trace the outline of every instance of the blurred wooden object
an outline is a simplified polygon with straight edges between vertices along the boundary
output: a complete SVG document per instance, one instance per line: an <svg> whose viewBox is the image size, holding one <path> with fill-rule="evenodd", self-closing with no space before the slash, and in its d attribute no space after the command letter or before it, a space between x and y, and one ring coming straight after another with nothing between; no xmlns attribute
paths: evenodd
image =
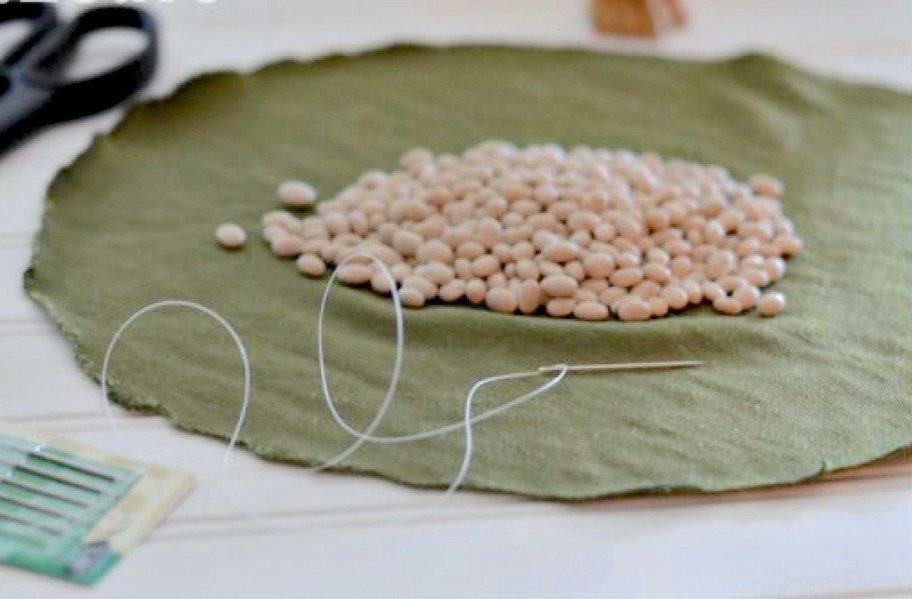
<svg viewBox="0 0 912 599"><path fill-rule="evenodd" d="M680 0L593 0L593 15L596 29L602 33L657 37L669 30L683 25L687 19Z"/></svg>

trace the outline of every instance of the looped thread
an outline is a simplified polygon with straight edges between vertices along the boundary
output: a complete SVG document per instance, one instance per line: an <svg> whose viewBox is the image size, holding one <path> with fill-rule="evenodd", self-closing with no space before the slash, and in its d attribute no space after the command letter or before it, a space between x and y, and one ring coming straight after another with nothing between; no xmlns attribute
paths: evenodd
<svg viewBox="0 0 912 599"><path fill-rule="evenodd" d="M231 324L222 316L207 306L191 301L174 299L155 302L138 310L128 317L114 334L105 352L100 378L102 403L110 426L121 444L124 445L124 438L112 411L108 388L108 374L111 357L125 331L139 318L151 312L165 308L178 307L194 310L212 318L228 332L238 349L242 362L244 374L243 400L237 421L232 434L230 442L222 460L223 466L227 464L247 416L251 392L251 373L249 355L242 339ZM142 454L143 461L153 461Z"/></svg>
<svg viewBox="0 0 912 599"><path fill-rule="evenodd" d="M323 292L319 308L317 349L320 382L325 404L334 422L356 441L335 456L316 466L304 469L312 473L338 465L357 451L366 443L389 444L409 443L441 436L463 429L465 433L465 444L460 468L444 494L444 499L452 495L467 477L474 449L473 425L503 413L548 391L561 382L568 372L567 365L558 365L549 370L557 373L546 382L531 391L498 406L474 415L472 409L476 397L484 387L502 381L541 377L545 373L538 370L491 376L477 381L471 388L465 400L464 416L461 421L415 433L393 436L382 436L373 434L383 421L395 398L403 367L405 335L404 314L395 279L387 266L380 259L365 251L356 251L340 262L332 273ZM389 282L396 321L396 355L390 381L383 400L374 418L363 431L356 430L338 411L329 388L325 359L325 326L326 310L340 269L355 259L370 259ZM221 463L222 470L227 468L247 418L251 394L251 374L249 354L239 334L225 318L207 306L187 300L163 300L143 307L128 317L113 336L106 350L101 375L101 394L107 418L118 439L123 443L124 439L111 408L108 387L108 374L111 357L125 331L139 318L153 311L170 307L180 307L192 309L212 318L227 331L236 345L240 354L244 372L243 398L240 411Z"/></svg>

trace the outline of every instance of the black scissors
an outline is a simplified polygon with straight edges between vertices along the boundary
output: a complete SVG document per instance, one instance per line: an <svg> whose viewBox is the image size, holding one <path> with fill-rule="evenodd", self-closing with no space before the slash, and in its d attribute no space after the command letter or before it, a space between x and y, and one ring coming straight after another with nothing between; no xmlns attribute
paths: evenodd
<svg viewBox="0 0 912 599"><path fill-rule="evenodd" d="M0 26L15 21L26 21L29 25L29 34L0 59L0 154L35 131L45 126L97 113L119 104L144 86L154 74L158 52L157 31L152 17L142 9L120 6L101 7L85 11L68 24L61 24L53 5L48 3L17 2L0 5ZM76 54L80 41L92 32L112 28L136 29L146 38L144 48L107 72L84 79L69 80L63 72Z"/></svg>

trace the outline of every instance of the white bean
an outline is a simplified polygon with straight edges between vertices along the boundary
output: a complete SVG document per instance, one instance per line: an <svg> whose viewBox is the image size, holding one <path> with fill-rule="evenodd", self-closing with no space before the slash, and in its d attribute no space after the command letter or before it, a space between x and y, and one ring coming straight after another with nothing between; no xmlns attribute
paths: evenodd
<svg viewBox="0 0 912 599"><path fill-rule="evenodd" d="M495 311L509 314L515 312L518 306L518 302L514 293L509 289L502 287L488 289L485 300L486 306L490 309Z"/></svg>
<svg viewBox="0 0 912 599"><path fill-rule="evenodd" d="M566 263L576 258L579 252L579 248L575 244L568 242L556 242L544 248L541 252L542 257L548 260L559 263Z"/></svg>
<svg viewBox="0 0 912 599"><path fill-rule="evenodd" d="M441 240L437 239L432 239L427 241L417 250L416 257L418 261L427 263L431 262L450 263L454 260L454 254L452 248L447 244Z"/></svg>
<svg viewBox="0 0 912 599"><path fill-rule="evenodd" d="M609 287L598 294L598 300L605 305L611 307L619 300L627 295L626 289L619 287Z"/></svg>
<svg viewBox="0 0 912 599"><path fill-rule="evenodd" d="M648 263L643 268L643 272L645 277L658 283L665 283L671 278L671 271L663 265L655 263Z"/></svg>
<svg viewBox="0 0 912 599"><path fill-rule="evenodd" d="M557 263L546 260L541 260L537 262L537 266L540 272L541 276L545 277L555 275L562 275L566 274L563 268Z"/></svg>
<svg viewBox="0 0 912 599"><path fill-rule="evenodd" d="M277 225L268 225L263 229L262 234L263 239L268 243L270 243L279 237L286 236L287 232L285 228L281 226Z"/></svg>
<svg viewBox="0 0 912 599"><path fill-rule="evenodd" d="M548 315L598 321L608 317L609 308L623 320L645 320L709 300L720 313L736 314L767 302L770 314L785 306L781 294L759 296L759 289L783 278L786 271L785 259L802 251L803 243L781 208L782 181L760 173L745 183L737 181L723 168L663 159L653 153L614 152L583 147L567 152L555 144L519 148L503 142L483 142L459 155L435 154L422 147L403 153L399 171L369 171L335 197L316 204L316 189L303 181L286 181L277 190L283 204L297 209L315 204L315 214L302 219L285 211L264 214L262 234L277 257L296 257L299 271L315 278L359 252L370 253L389 267L409 307L419 307L439 296L441 301L483 304L495 311L534 314L543 306ZM369 284L376 293L389 294L391 285L366 257L339 266L338 280L353 285ZM217 228L216 240L225 248L243 247L247 234L234 224Z"/></svg>
<svg viewBox="0 0 912 599"><path fill-rule="evenodd" d="M399 290L400 300L405 307L412 308L420 308L424 306L426 302L426 297L419 289L413 288L403 288Z"/></svg>
<svg viewBox="0 0 912 599"><path fill-rule="evenodd" d="M782 312L786 306L786 299L783 294L776 292L771 292L763 295L758 302L758 310L761 315L767 317L775 316Z"/></svg>
<svg viewBox="0 0 912 599"><path fill-rule="evenodd" d="M423 240L420 235L414 232L403 229L399 229L394 235L392 241L394 249L402 255L409 257L414 256L422 246Z"/></svg>
<svg viewBox="0 0 912 599"><path fill-rule="evenodd" d="M564 265L563 269L565 274L580 283L585 280L586 276L583 265L578 261L572 261Z"/></svg>
<svg viewBox="0 0 912 599"><path fill-rule="evenodd" d="M758 268L747 268L740 271L740 276L747 280L751 285L762 288L768 285L770 281L770 277L766 271Z"/></svg>
<svg viewBox="0 0 912 599"><path fill-rule="evenodd" d="M277 257L286 258L298 257L303 251L303 241L297 237L289 235L275 237L271 243L271 250Z"/></svg>
<svg viewBox="0 0 912 599"><path fill-rule="evenodd" d="M436 285L423 277L414 274L405 278L402 283L402 287L416 289L422 293L427 301L436 297L438 289Z"/></svg>
<svg viewBox="0 0 912 599"><path fill-rule="evenodd" d="M589 321L601 321L608 318L608 308L602 304L595 301L583 301L575 305L573 313L577 319Z"/></svg>
<svg viewBox="0 0 912 599"><path fill-rule="evenodd" d="M643 279L643 271L639 268L623 268L613 272L610 277L611 284L615 286L631 288L640 283Z"/></svg>
<svg viewBox="0 0 912 599"><path fill-rule="evenodd" d="M491 249L491 253L498 258L501 264L505 265L513 261L512 252L512 248L508 244L500 242L494 245Z"/></svg>
<svg viewBox="0 0 912 599"><path fill-rule="evenodd" d="M739 301L724 294L723 294L713 299L713 308L719 313L727 315L737 315L741 313L743 309Z"/></svg>
<svg viewBox="0 0 912 599"><path fill-rule="evenodd" d="M632 295L636 295L644 299L648 299L657 295L661 290L661 286L653 280L643 280L629 291Z"/></svg>
<svg viewBox="0 0 912 599"><path fill-rule="evenodd" d="M799 238L789 235L784 234L776 237L773 242L782 255L787 256L793 256L799 253L803 248L803 242Z"/></svg>
<svg viewBox="0 0 912 599"><path fill-rule="evenodd" d="M737 288L732 294L732 298L737 301L738 301L743 311L748 311L753 309L757 304L760 298L760 291L754 285L744 285Z"/></svg>
<svg viewBox="0 0 912 599"><path fill-rule="evenodd" d="M405 263L398 263L389 268L396 282L401 284L407 277L411 275L413 271L412 267Z"/></svg>
<svg viewBox="0 0 912 599"><path fill-rule="evenodd" d="M518 308L524 314L532 314L537 311L541 303L541 290L538 282L532 279L524 280L520 286Z"/></svg>
<svg viewBox="0 0 912 599"><path fill-rule="evenodd" d="M373 291L381 295L386 295L390 293L392 289L392 285L387 274L381 270L377 270L371 277L370 281L370 285Z"/></svg>
<svg viewBox="0 0 912 599"><path fill-rule="evenodd" d="M688 280L681 282L681 288L687 293L690 304L694 305L698 305L702 303L704 296L703 290L700 284L693 280Z"/></svg>
<svg viewBox="0 0 912 599"><path fill-rule="evenodd" d="M466 292L467 283L460 279L455 279L440 287L438 295L442 301L449 303L455 302L465 296Z"/></svg>
<svg viewBox="0 0 912 599"><path fill-rule="evenodd" d="M763 268L769 277L770 281L778 281L785 275L786 269L786 264L783 259L776 257L767 259Z"/></svg>
<svg viewBox="0 0 912 599"><path fill-rule="evenodd" d="M351 232L348 220L345 215L340 212L331 212L324 217L327 230L334 236Z"/></svg>
<svg viewBox="0 0 912 599"><path fill-rule="evenodd" d="M754 191L763 195L777 198L781 196L784 190L784 184L778 179L769 175L763 174L756 174L751 177L749 182Z"/></svg>
<svg viewBox="0 0 912 599"><path fill-rule="evenodd" d="M477 238L486 248L491 248L500 241L502 227L500 223L492 218L485 218L478 224Z"/></svg>
<svg viewBox="0 0 912 599"><path fill-rule="evenodd" d="M455 272L453 268L442 262L433 262L421 265L415 268L416 274L425 278L436 285L441 286L447 284L455 278Z"/></svg>
<svg viewBox="0 0 912 599"><path fill-rule="evenodd" d="M565 297L563 298L555 298L548 301L546 305L546 310L549 315L555 317L565 317L572 314L576 305L576 301L571 297L569 298Z"/></svg>
<svg viewBox="0 0 912 599"><path fill-rule="evenodd" d="M487 289L486 282L479 278L475 278L468 281L466 285L466 296L469 301L474 304L479 304L485 300Z"/></svg>
<svg viewBox="0 0 912 599"><path fill-rule="evenodd" d="M529 280L536 280L539 278L540 274L539 268L534 261L526 259L516 262L515 274L522 279Z"/></svg>
<svg viewBox="0 0 912 599"><path fill-rule="evenodd" d="M241 226L233 223L226 223L221 225L216 229L215 236L219 244L228 249L237 249L241 248L245 245L247 237L246 233Z"/></svg>
<svg viewBox="0 0 912 599"><path fill-rule="evenodd" d="M705 298L711 302L715 303L715 300L726 295L725 291L719 284L709 281L705 281L702 285L702 293Z"/></svg>
<svg viewBox="0 0 912 599"><path fill-rule="evenodd" d="M477 277L486 278L498 272L501 264L499 259L493 255L488 254L476 258L472 263L472 272Z"/></svg>
<svg viewBox="0 0 912 599"><path fill-rule="evenodd" d="M667 252L659 248L653 248L646 251L647 262L660 264L661 265L668 265L671 263L671 259Z"/></svg>
<svg viewBox="0 0 912 599"><path fill-rule="evenodd" d="M567 225L571 231L594 231L599 224L599 219L597 215L590 212L582 211L577 211L570 214L567 218Z"/></svg>
<svg viewBox="0 0 912 599"><path fill-rule="evenodd" d="M302 254L296 261L296 266L300 272L310 277L320 277L324 276L327 270L325 262L318 256L311 254Z"/></svg>
<svg viewBox="0 0 912 599"><path fill-rule="evenodd" d="M678 278L684 278L690 273L693 267L693 263L690 257L684 256L676 256L671 262L671 274Z"/></svg>
<svg viewBox="0 0 912 599"><path fill-rule="evenodd" d="M361 285L369 282L373 274L373 270L372 266L365 264L348 263L338 268L337 277L341 283L349 285Z"/></svg>
<svg viewBox="0 0 912 599"><path fill-rule="evenodd" d="M402 256L391 247L377 243L373 243L362 247L360 249L371 254L383 262L386 266L392 266L402 262L403 260Z"/></svg>
<svg viewBox="0 0 912 599"><path fill-rule="evenodd" d="M675 285L669 285L660 291L659 296L666 301L670 309L676 310L680 310L686 307L689 302L689 295L683 288Z"/></svg>
<svg viewBox="0 0 912 599"><path fill-rule="evenodd" d="M654 296L648 299L648 304L650 308L652 316L657 317L661 317L667 315L670 306L664 298L658 296Z"/></svg>
<svg viewBox="0 0 912 599"><path fill-rule="evenodd" d="M735 254L728 250L720 250L710 256L706 263L706 274L713 279L718 279L728 274L735 266L737 262Z"/></svg>
<svg viewBox="0 0 912 599"><path fill-rule="evenodd" d="M566 275L552 275L544 278L541 283L541 287L549 296L557 298L562 297L572 297L575 293L579 286L578 282L574 279Z"/></svg>
<svg viewBox="0 0 912 599"><path fill-rule="evenodd" d="M469 240L464 242L458 246L456 253L458 257L473 260L485 254L486 250L485 246L478 242L473 240Z"/></svg>
<svg viewBox="0 0 912 599"><path fill-rule="evenodd" d="M734 291L739 287L748 284L747 280L742 277L733 275L729 275L720 278L716 281L725 292L730 293Z"/></svg>
<svg viewBox="0 0 912 599"><path fill-rule="evenodd" d="M644 300L636 296L626 296L618 301L617 315L619 319L626 321L639 321L648 320L652 315L652 307Z"/></svg>

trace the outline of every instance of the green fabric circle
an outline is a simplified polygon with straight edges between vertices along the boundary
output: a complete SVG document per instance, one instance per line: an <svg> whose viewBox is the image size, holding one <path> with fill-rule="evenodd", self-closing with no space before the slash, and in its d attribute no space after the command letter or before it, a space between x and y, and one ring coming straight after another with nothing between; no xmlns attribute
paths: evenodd
<svg viewBox="0 0 912 599"><path fill-rule="evenodd" d="M241 442L266 458L309 464L330 458L352 442L330 419L319 391L315 359L317 303L325 282L301 278L291 261L276 261L259 239L259 217L276 206L274 191L281 179L304 178L329 197L368 168L394 168L399 153L415 145L453 153L487 138L659 151L663 155L728 166L739 179L759 170L780 175L788 185L784 205L808 246L776 288L788 294L789 310L776 319L719 316L706 308L646 323L588 323L539 317L504 316L469 306L437 306L407 313L406 364L395 406L379 434L405 434L460 420L467 391L478 378L552 364L701 358L707 365L689 371L573 375L547 396L478 425L468 487L553 498L577 499L636 492L717 491L794 482L878 458L912 444L910 380L910 160L912 156L912 102L906 94L823 79L761 55L705 64L581 51L482 47L439 49L398 46L358 56L275 64L250 75L216 74L194 79L171 97L135 107L115 131L100 138L53 182L26 287L67 334L85 371L97 379L105 346L125 316L149 302L173 297L203 302L232 321L252 351L254 397ZM187 311L173 310L144 318L126 335L113 363L113 388L120 403L167 415L182 429L226 438L239 408L242 376L234 345L212 321ZM343 414L357 426L367 426L383 397L394 355L392 310L388 301L363 290L338 288L327 323L331 384ZM406 446L366 445L342 465L345 470L375 474L413 485L447 485L458 469L465 439L460 432ZM245 225L253 241L240 253L218 249L212 231L224 220ZM538 384L528 381L490 388L478 399L478 410L497 405Z"/></svg>

